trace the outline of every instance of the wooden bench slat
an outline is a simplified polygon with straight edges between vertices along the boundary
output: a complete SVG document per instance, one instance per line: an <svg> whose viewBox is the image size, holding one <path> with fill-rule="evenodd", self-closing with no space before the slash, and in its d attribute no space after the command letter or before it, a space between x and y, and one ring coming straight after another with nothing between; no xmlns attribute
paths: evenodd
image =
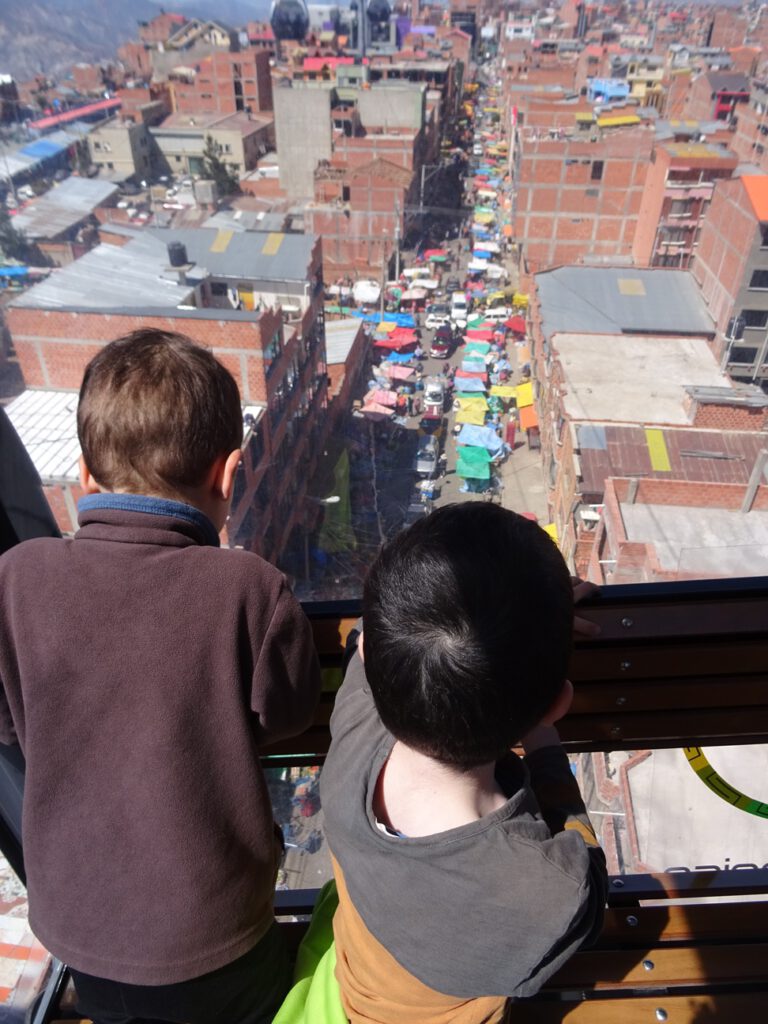
<svg viewBox="0 0 768 1024"><path fill-rule="evenodd" d="M660 714L650 711L606 714L571 714L557 724L564 743L578 741L596 749L621 749L629 746L639 749L652 748L655 740L670 740L676 746L732 743L740 737L748 737L756 742L768 742L768 705L750 707L749 712L728 706L716 708L669 709Z"/></svg>
<svg viewBox="0 0 768 1024"><path fill-rule="evenodd" d="M647 947L650 943L671 942L695 942L730 939L737 941L756 939L768 940L768 901L698 904L617 908L608 908L596 948L622 946Z"/></svg>
<svg viewBox="0 0 768 1024"><path fill-rule="evenodd" d="M689 985L729 983L750 984L759 983L768 984L768 943L732 943L689 946L652 946L644 951L634 950L589 950L577 953L547 982L546 989L582 989L586 990L654 988L661 985L679 987Z"/></svg>
<svg viewBox="0 0 768 1024"><path fill-rule="evenodd" d="M576 1003L536 1000L519 1001L513 1005L511 1017L512 1024L627 1024L656 1024L660 1020L666 1020L670 1024L758 1024L765 1019L766 995L764 991L715 994L692 994L672 996L664 994L642 997L624 997L620 999L590 1000ZM662 1010L667 1016L657 1017L656 1010Z"/></svg>
<svg viewBox="0 0 768 1024"><path fill-rule="evenodd" d="M629 640L624 644L607 647L595 645L574 648L568 676L575 682L580 681L652 679L658 677L674 677L683 679L693 675L728 675L737 665L739 674L756 673L768 674L768 645L763 638L748 637L709 642L702 638L692 642L686 639L673 642L650 644L632 644Z"/></svg>
<svg viewBox="0 0 768 1024"><path fill-rule="evenodd" d="M573 704L569 715L608 713L619 715L640 711L662 711L693 708L721 708L725 698L731 708L760 706L768 704L768 672L764 675L749 676L733 674L710 677L697 676L688 680L667 676L652 680L612 680L601 683L576 682Z"/></svg>

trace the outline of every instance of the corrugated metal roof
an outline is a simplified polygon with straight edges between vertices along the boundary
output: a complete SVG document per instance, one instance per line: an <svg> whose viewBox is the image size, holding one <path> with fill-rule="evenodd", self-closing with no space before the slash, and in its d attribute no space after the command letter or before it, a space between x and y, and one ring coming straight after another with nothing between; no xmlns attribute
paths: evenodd
<svg viewBox="0 0 768 1024"><path fill-rule="evenodd" d="M602 495L606 478L633 476L665 478L694 482L746 484L758 455L764 444L764 437L759 431L729 431L676 428L661 430L669 459L670 470L654 470L644 428L640 425L596 424L577 424L577 431L582 479L581 491L588 495ZM606 441L603 447L585 445L582 439L588 426L590 430L597 428L603 431Z"/></svg>
<svg viewBox="0 0 768 1024"><path fill-rule="evenodd" d="M59 155L62 152L67 148L66 146L46 139L40 139L23 147L20 152L36 160L42 160Z"/></svg>
<svg viewBox="0 0 768 1024"><path fill-rule="evenodd" d="M74 227L91 214L95 208L118 192L118 186L110 182L83 178L71 177L52 189L20 211L15 218L15 227L32 239L53 239Z"/></svg>
<svg viewBox="0 0 768 1024"><path fill-rule="evenodd" d="M32 460L43 483L77 482L79 478L78 462L80 450L76 426L77 392L41 390L27 390L5 407L9 418Z"/></svg>
<svg viewBox="0 0 768 1024"><path fill-rule="evenodd" d="M222 247L221 235L217 229L204 228L188 229L153 229L147 232L165 245L175 241L185 245L189 261L205 268L214 276L267 281L294 281L305 282L315 240L314 236L295 233L282 233L255 231L237 232L232 231L226 245Z"/></svg>
<svg viewBox="0 0 768 1024"><path fill-rule="evenodd" d="M346 318L341 320L327 320L325 326L326 346L327 365L337 365L345 362L362 326L362 321L355 318Z"/></svg>
<svg viewBox="0 0 768 1024"><path fill-rule="evenodd" d="M557 332L605 334L646 333L661 335L714 335L714 325L690 272L670 269L609 268L566 266L537 274L536 281L539 292L544 332L547 339Z"/></svg>
<svg viewBox="0 0 768 1024"><path fill-rule="evenodd" d="M101 244L69 265L57 270L45 281L31 288L12 303L19 306L37 308L128 309L171 308L189 302L194 290L186 285L179 285L176 276L166 276L169 261L166 245L145 233L123 247Z"/></svg>

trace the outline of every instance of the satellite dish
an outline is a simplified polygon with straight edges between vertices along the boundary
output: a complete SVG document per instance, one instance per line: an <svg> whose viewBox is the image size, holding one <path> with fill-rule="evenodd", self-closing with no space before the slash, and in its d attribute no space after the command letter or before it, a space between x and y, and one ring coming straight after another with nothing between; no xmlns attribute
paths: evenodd
<svg viewBox="0 0 768 1024"><path fill-rule="evenodd" d="M274 0L271 11L270 22L276 40L291 40L304 41L309 25L309 16L304 0Z"/></svg>

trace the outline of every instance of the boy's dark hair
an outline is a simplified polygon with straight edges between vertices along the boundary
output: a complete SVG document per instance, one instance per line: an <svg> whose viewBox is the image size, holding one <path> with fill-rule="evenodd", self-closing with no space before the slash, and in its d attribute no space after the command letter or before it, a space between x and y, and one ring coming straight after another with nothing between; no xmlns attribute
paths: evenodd
<svg viewBox="0 0 768 1024"><path fill-rule="evenodd" d="M208 351L180 334L151 329L137 330L106 345L87 365L80 391L77 418L79 438L85 462L96 481L107 490L150 490L161 495L174 496L182 488L199 486L217 458L241 447L243 433L242 416L238 386L229 371Z"/></svg>
<svg viewBox="0 0 768 1024"><path fill-rule="evenodd" d="M573 619L573 596L569 572L557 547L539 526L522 516L493 504L470 502L445 506L414 524L385 545L367 575L363 597L364 652L366 675L382 722L395 737L416 750L462 770L498 759L543 717L561 690L569 662Z"/></svg>

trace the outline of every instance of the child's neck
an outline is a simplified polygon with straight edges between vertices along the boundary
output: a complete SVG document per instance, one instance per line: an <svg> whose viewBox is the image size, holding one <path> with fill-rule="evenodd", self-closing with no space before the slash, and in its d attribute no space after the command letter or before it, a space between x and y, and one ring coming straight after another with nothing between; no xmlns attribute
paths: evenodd
<svg viewBox="0 0 768 1024"><path fill-rule="evenodd" d="M480 819L503 806L507 798L495 778L495 763L491 762L465 771L458 771L397 741L377 780L373 803L374 812L378 820L409 837L427 836L461 826Z"/></svg>

